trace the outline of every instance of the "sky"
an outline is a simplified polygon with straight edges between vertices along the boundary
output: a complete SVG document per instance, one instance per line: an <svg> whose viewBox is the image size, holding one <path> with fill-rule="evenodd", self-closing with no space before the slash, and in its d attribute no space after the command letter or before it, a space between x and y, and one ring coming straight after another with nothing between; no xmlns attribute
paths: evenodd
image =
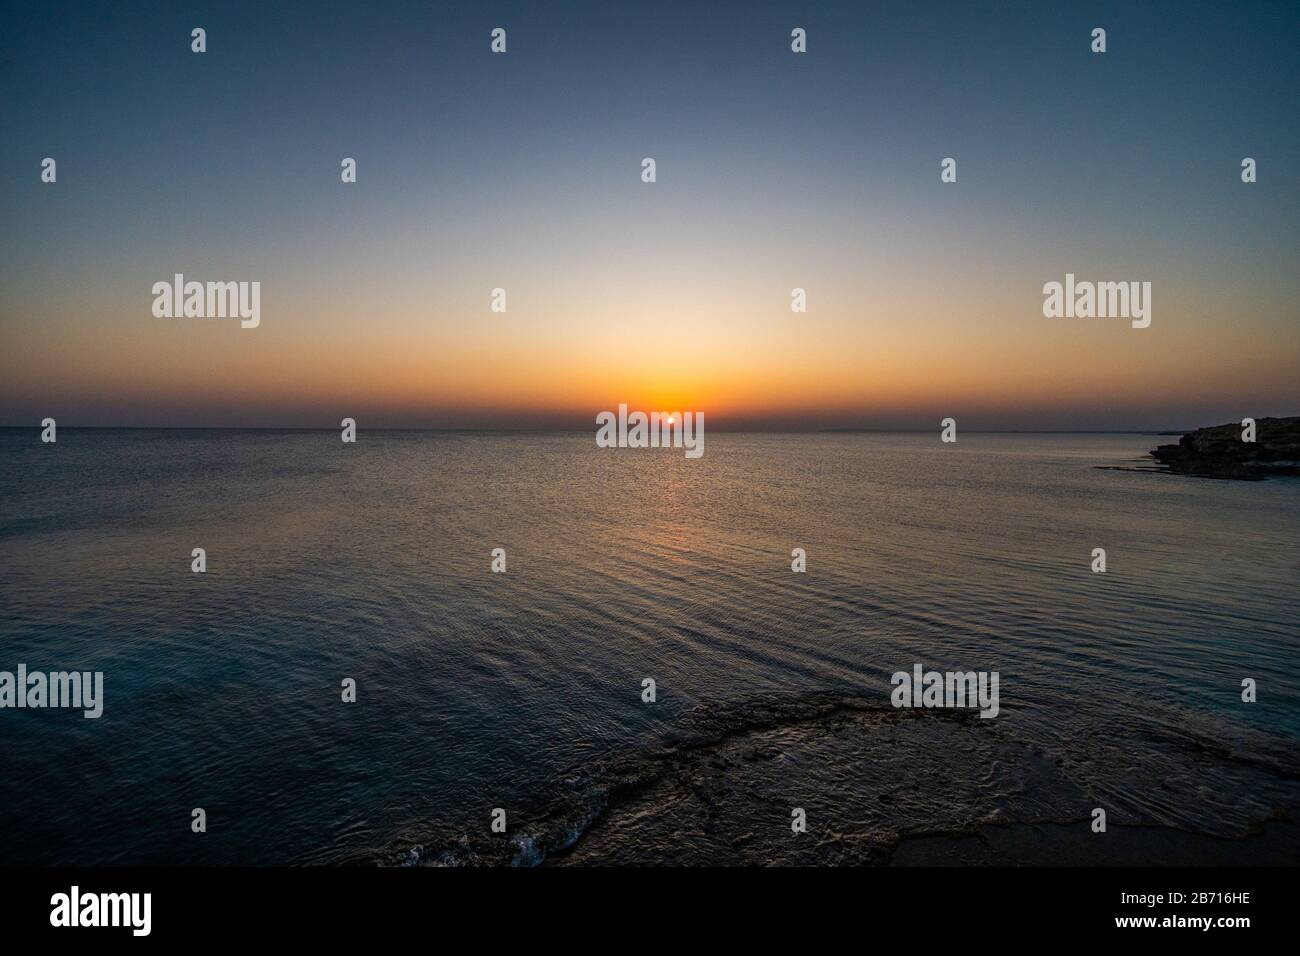
<svg viewBox="0 0 1300 956"><path fill-rule="evenodd" d="M1256 416L1300 414L1300 134L1300 9L1293 3L557 3L8 3L0 58L0 424L257 426L330 427L351 416L363 427L592 427L599 410L704 410L712 428L933 428L950 415L965 429L1180 429ZM1126 319L1044 318L1042 285L1070 274L1095 281L1151 281L1152 326L1135 330ZM193 281L260 281L261 325L243 330L237 319L155 318L152 287L178 273ZM807 30L807 54L790 52L792 28ZM1107 53L1090 52L1092 28L1107 29ZM342 158L356 158L357 183L340 182ZM507 30L507 53L490 52L492 28ZM940 182L943 158L957 159L957 183ZM207 53L190 52L192 28L206 29ZM41 183L42 158L57 160L57 183ZM1258 182L1240 182L1245 156L1257 160ZM492 289L507 290L507 312L490 311ZM641 182L642 158L655 158L657 182ZM790 311L793 288L806 289L807 312Z"/></svg>

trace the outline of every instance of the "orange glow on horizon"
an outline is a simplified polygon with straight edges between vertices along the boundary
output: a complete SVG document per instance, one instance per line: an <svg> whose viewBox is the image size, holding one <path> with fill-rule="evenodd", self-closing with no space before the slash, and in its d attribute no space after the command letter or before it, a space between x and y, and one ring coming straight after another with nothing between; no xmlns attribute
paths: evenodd
<svg viewBox="0 0 1300 956"><path fill-rule="evenodd" d="M264 308L261 327L248 331L226 321L142 318L138 310L83 324L70 336L62 309L24 313L22 334L9 334L0 362L0 398L117 409L132 422L155 407L196 410L192 417L209 425L241 420L336 423L344 415L402 422L594 422L595 413L619 406L667 414L703 411L712 428L746 420L859 422L971 409L1011 417L1049 409L1148 409L1156 395L1171 406L1207 395L1249 407L1254 395L1291 394L1297 333L1288 325L1262 355L1214 303L1167 301L1150 330L1132 331L1125 324L1052 322L1035 313L1037 297L1018 313L989 303L973 313L931 302L923 309L865 294L818 299L822 313L792 321L780 302L714 308L718 294L687 310L639 304L612 322L598 302L575 302L575 310L484 319L469 308L433 316L417 305L373 317L329 302Z"/></svg>

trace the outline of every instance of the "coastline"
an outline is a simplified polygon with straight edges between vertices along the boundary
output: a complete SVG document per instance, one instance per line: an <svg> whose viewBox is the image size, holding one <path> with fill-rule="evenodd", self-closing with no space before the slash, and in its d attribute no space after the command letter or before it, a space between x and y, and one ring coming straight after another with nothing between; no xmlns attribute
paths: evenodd
<svg viewBox="0 0 1300 956"><path fill-rule="evenodd" d="M1270 477L1300 475L1300 415L1284 418L1263 418L1200 428L1182 435L1178 443L1161 445L1151 451L1150 455L1161 467L1147 470L1187 476L1222 479L1257 481Z"/></svg>
<svg viewBox="0 0 1300 956"><path fill-rule="evenodd" d="M1231 745L1189 735L1184 743L1193 762L1229 765L1245 789L1272 791L1273 803L1244 826L1229 829L1166 824L1094 788L1086 773L1066 758L1029 746L970 711L895 709L843 693L823 692L777 701L754 701L701 708L685 731L644 750L623 750L571 770L555 789L563 795L517 817L508 834L476 833L397 846L359 863L409 866L664 865L1059 865L1122 866L1147 864L1153 857L1192 866L1292 863L1300 854L1300 829L1292 822L1300 804L1300 749L1287 742L1275 754L1247 756ZM1091 810L1100 803L1113 808L1106 832L1093 832ZM795 805L807 809L807 833L793 834L789 821Z"/></svg>

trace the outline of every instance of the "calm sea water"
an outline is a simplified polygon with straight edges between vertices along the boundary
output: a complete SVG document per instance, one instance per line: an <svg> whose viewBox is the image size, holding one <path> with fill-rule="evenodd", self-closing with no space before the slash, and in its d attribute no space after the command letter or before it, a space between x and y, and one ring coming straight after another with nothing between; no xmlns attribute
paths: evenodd
<svg viewBox="0 0 1300 956"><path fill-rule="evenodd" d="M106 702L99 721L72 711L0 710L0 862L332 862L402 843L407 834L483 829L490 808L535 800L574 764L651 739L699 708L833 689L888 701L890 673L912 666L1001 672L1000 731L1070 766L1088 786L1151 820L1232 832L1269 811L1229 781L1201 774L1187 732L1251 755L1299 736L1300 483L1209 481L1095 468L1130 464L1162 439L1153 435L966 435L946 446L933 434L709 435L703 460L672 452L596 449L592 434L363 433L348 447L332 432L60 430L57 445L42 445L35 430L0 429L0 668L103 670ZM190 834L192 807L207 809L209 833ZM1241 678L1258 680L1259 704L1240 702ZM1092 548L1107 548L1109 573L1090 573ZM489 574L490 551L506 548L508 573ZM790 573L791 548L807 549L808 573ZM340 702L342 678L358 681L358 704ZM193 547L207 549L207 574L190 572ZM657 680L658 703L641 703L642 678Z"/></svg>

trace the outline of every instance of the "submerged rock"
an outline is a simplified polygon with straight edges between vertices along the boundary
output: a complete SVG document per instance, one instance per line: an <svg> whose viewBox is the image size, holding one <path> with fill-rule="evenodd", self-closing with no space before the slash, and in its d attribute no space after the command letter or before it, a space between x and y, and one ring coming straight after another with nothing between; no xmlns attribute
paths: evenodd
<svg viewBox="0 0 1300 956"><path fill-rule="evenodd" d="M968 709L893 708L884 695L827 690L703 703L662 736L632 741L560 773L546 792L515 802L516 832L493 835L481 813L470 830L429 832L417 863L436 866L1029 865L1286 865L1300 856L1300 747L1290 739L1178 710L1154 721L1139 713L1131 722L1087 718L1032 740L1043 724L1040 714L1007 706L995 721ZM1103 838L1091 829L1093 807L1109 807L1109 830ZM403 853L383 850L373 862L401 862Z"/></svg>
<svg viewBox="0 0 1300 956"><path fill-rule="evenodd" d="M1264 418L1257 420L1255 442L1242 442L1242 427L1239 422L1198 429L1182 436L1178 443L1159 446L1149 453L1171 473L1215 478L1259 480L1272 475L1300 475L1300 415L1286 418Z"/></svg>

